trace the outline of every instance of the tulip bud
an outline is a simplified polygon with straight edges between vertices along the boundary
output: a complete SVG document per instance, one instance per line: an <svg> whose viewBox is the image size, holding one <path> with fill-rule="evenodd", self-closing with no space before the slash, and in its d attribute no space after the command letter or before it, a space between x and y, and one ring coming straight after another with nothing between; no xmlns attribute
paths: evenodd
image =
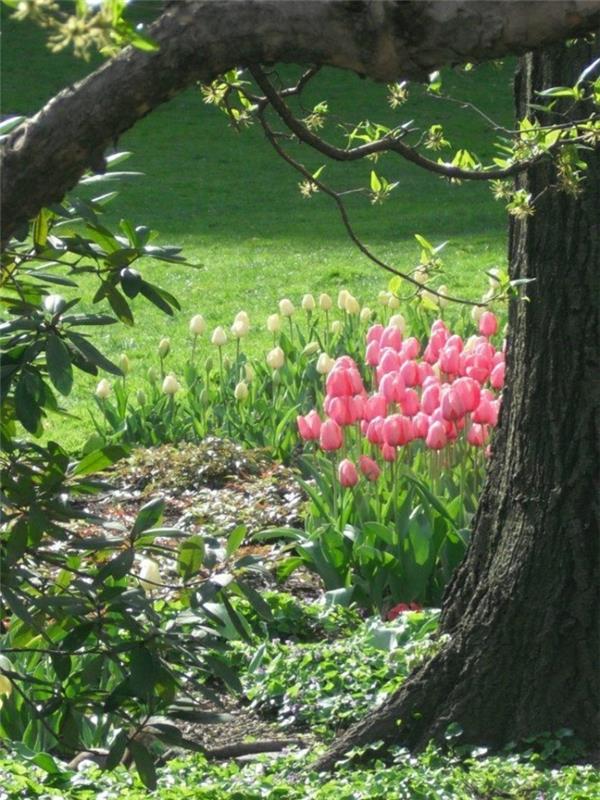
<svg viewBox="0 0 600 800"><path fill-rule="evenodd" d="M160 358L163 359L167 356L170 351L170 339L165 337L165 338L161 339L158 346L158 353Z"/></svg>
<svg viewBox="0 0 600 800"><path fill-rule="evenodd" d="M341 321L339 320L334 320L331 324L330 328L332 333L335 335L340 335L343 329L343 325Z"/></svg>
<svg viewBox="0 0 600 800"><path fill-rule="evenodd" d="M360 305L357 299L353 295L349 294L346 299L345 309L348 314L355 315L359 314L360 310Z"/></svg>
<svg viewBox="0 0 600 800"><path fill-rule="evenodd" d="M389 321L388 326L395 327L399 330L402 335L404 335L406 330L406 323L405 319L402 314L398 313L390 317Z"/></svg>
<svg viewBox="0 0 600 800"><path fill-rule="evenodd" d="M203 388L201 392L200 393L199 398L201 405L205 408L209 406L210 399L209 396L208 392L206 388Z"/></svg>
<svg viewBox="0 0 600 800"><path fill-rule="evenodd" d="M130 362L126 354L122 353L119 358L118 366L125 377L131 370Z"/></svg>
<svg viewBox="0 0 600 800"><path fill-rule="evenodd" d="M171 373L164 378L162 386L162 390L164 394L171 396L173 395L181 388L179 383L175 377Z"/></svg>
<svg viewBox="0 0 600 800"><path fill-rule="evenodd" d="M248 327L249 330L250 326L250 320L249 316L246 311L242 310L236 314L234 321L236 322L241 321L245 323Z"/></svg>
<svg viewBox="0 0 600 800"><path fill-rule="evenodd" d="M217 326L219 327L215 328L212 334L211 341L212 344L218 347L224 346L227 342L227 336L222 326Z"/></svg>
<svg viewBox="0 0 600 800"><path fill-rule="evenodd" d="M338 469L338 475L340 483L344 488L350 488L356 485L359 479L358 473L353 462L348 459L343 459L340 463Z"/></svg>
<svg viewBox="0 0 600 800"><path fill-rule="evenodd" d="M428 278L428 274L426 270L422 269L418 269L412 274L412 278L418 283L422 285L425 284Z"/></svg>
<svg viewBox="0 0 600 800"><path fill-rule="evenodd" d="M240 381L236 386L234 392L235 399L241 402L245 401L248 398L249 392L248 386L245 381Z"/></svg>
<svg viewBox="0 0 600 800"><path fill-rule="evenodd" d="M44 297L43 304L44 310L48 313L54 316L55 315L60 314L66 305L66 301L64 297L58 294L51 294Z"/></svg>
<svg viewBox="0 0 600 800"><path fill-rule="evenodd" d="M395 295L391 294L390 293L388 300L387 305L390 310L395 310L399 308L400 306L400 300Z"/></svg>
<svg viewBox="0 0 600 800"><path fill-rule="evenodd" d="M324 352L319 355L317 362L316 367L317 372L324 375L329 373L332 369L336 361L328 355L328 354Z"/></svg>
<svg viewBox="0 0 600 800"><path fill-rule="evenodd" d="M205 371L208 373L213 369L214 363L213 359L210 356L206 358L204 366Z"/></svg>
<svg viewBox="0 0 600 800"><path fill-rule="evenodd" d="M478 324L483 313L485 309L481 306L473 306L471 312L471 317L474 322Z"/></svg>
<svg viewBox="0 0 600 800"><path fill-rule="evenodd" d="M337 304L339 309L344 310L346 309L346 303L349 296L349 292L345 289L341 289L338 294Z"/></svg>
<svg viewBox="0 0 600 800"><path fill-rule="evenodd" d="M267 319L267 328L271 333L275 333L281 330L281 320L278 314L271 314Z"/></svg>
<svg viewBox="0 0 600 800"><path fill-rule="evenodd" d="M280 369L283 365L285 360L285 355L283 350L279 347L275 347L267 354L266 359L267 364L271 369L276 370Z"/></svg>
<svg viewBox="0 0 600 800"><path fill-rule="evenodd" d="M365 324L369 322L371 318L373 313L371 308L364 306L360 313L360 319L361 323Z"/></svg>
<svg viewBox="0 0 600 800"><path fill-rule="evenodd" d="M390 295L390 293L384 290L383 290L378 293L378 301L381 305L386 306L387 306L389 301Z"/></svg>
<svg viewBox="0 0 600 800"><path fill-rule="evenodd" d="M438 289L439 295L437 299L437 302L440 308L444 308L447 307L450 301L446 298L449 292L447 285L441 285Z"/></svg>
<svg viewBox="0 0 600 800"><path fill-rule="evenodd" d="M147 398L145 392L141 389L137 391L136 396L137 401L139 405L145 405Z"/></svg>
<svg viewBox="0 0 600 800"><path fill-rule="evenodd" d="M150 367L147 372L147 377L148 381L152 384L155 384L158 380L158 373L155 367Z"/></svg>
<svg viewBox="0 0 600 800"><path fill-rule="evenodd" d="M302 299L302 309L309 313L315 310L316 304L313 294L305 294Z"/></svg>
<svg viewBox="0 0 600 800"><path fill-rule="evenodd" d="M96 396L101 400L106 399L109 395L111 391L111 385L107 379L101 379L98 383L95 392Z"/></svg>
<svg viewBox="0 0 600 800"><path fill-rule="evenodd" d="M285 298L279 301L279 309L282 316L289 317L295 312L295 308L291 300Z"/></svg>
<svg viewBox="0 0 600 800"><path fill-rule="evenodd" d="M159 587L156 585L161 583L161 578L158 564L153 559L145 558L141 562L138 580L140 585L146 592L151 592Z"/></svg>
<svg viewBox="0 0 600 800"><path fill-rule="evenodd" d="M321 310L325 311L329 311L332 307L333 303L332 299L329 295L325 293L321 293L319 297L319 306Z"/></svg>
<svg viewBox="0 0 600 800"><path fill-rule="evenodd" d="M247 383L251 383L255 376L255 373L253 367L249 364L247 362L244 366L245 379Z"/></svg>
<svg viewBox="0 0 600 800"><path fill-rule="evenodd" d="M249 331L249 324L243 319L236 319L231 327L231 332L235 338L241 338L247 335Z"/></svg>
<svg viewBox="0 0 600 800"><path fill-rule="evenodd" d="M302 355L308 357L314 354L319 351L320 347L319 343L316 341L312 341L307 343L302 352Z"/></svg>
<svg viewBox="0 0 600 800"><path fill-rule="evenodd" d="M204 333L206 325L203 316L198 314L191 318L189 325L189 330L192 335L196 336L201 335Z"/></svg>
<svg viewBox="0 0 600 800"><path fill-rule="evenodd" d="M428 290L421 290L421 299L426 300L433 304L437 306L438 304L438 297L434 294Z"/></svg>
<svg viewBox="0 0 600 800"><path fill-rule="evenodd" d="M230 369L232 365L232 361L229 355L225 355L222 362L223 368L226 371Z"/></svg>

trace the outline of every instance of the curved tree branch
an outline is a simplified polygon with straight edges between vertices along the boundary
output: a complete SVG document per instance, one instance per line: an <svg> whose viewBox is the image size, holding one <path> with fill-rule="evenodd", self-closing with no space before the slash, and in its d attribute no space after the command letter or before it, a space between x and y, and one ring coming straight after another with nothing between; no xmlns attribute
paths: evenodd
<svg viewBox="0 0 600 800"><path fill-rule="evenodd" d="M343 2L336 0L236 0L185 0L170 6L148 31L160 48L152 54L128 47L81 82L57 95L37 115L13 132L3 147L2 212L2 247L21 223L36 215L43 206L59 201L89 167L102 171L104 150L140 119L196 81L208 83L231 67L279 62L337 66L383 82L401 79L424 80L431 71L445 65L496 58L508 53L520 53L537 46L592 30L600 25L600 0L575 0L538 3L460 0L421 2L386 0Z"/></svg>

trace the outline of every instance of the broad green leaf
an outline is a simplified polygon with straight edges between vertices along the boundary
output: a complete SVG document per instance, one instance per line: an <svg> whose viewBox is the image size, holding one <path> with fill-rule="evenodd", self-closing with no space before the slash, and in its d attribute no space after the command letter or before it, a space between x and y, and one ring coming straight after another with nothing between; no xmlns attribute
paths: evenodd
<svg viewBox="0 0 600 800"><path fill-rule="evenodd" d="M163 498L155 498L141 507L138 513L132 529L132 536L135 537L145 531L158 525L162 518L164 511L165 503Z"/></svg>
<svg viewBox="0 0 600 800"><path fill-rule="evenodd" d="M55 387L61 394L66 396L70 393L73 383L73 372L69 352L66 346L60 337L54 334L49 334L46 345L46 359L49 377Z"/></svg>
<svg viewBox="0 0 600 800"><path fill-rule="evenodd" d="M247 528L243 525L239 525L228 535L226 550L226 556L229 557L237 550L244 540L247 533Z"/></svg>
<svg viewBox="0 0 600 800"><path fill-rule="evenodd" d="M195 575L203 565L205 550L204 540L202 536L196 534L189 537L180 545L177 564L178 572L185 582Z"/></svg>
<svg viewBox="0 0 600 800"><path fill-rule="evenodd" d="M134 739L129 742L129 749L141 780L150 791L154 791L157 786L157 778L156 771L153 759L149 751L142 743Z"/></svg>

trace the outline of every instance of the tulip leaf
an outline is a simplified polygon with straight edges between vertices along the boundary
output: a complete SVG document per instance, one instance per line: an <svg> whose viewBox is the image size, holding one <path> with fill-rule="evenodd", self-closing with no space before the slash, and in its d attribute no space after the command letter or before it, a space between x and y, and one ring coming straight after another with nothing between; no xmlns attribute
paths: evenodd
<svg viewBox="0 0 600 800"><path fill-rule="evenodd" d="M185 580L189 580L192 576L196 574L201 567L203 563L205 552L204 540L202 536L198 535L194 535L187 538L180 546L179 550L177 567L179 575Z"/></svg>

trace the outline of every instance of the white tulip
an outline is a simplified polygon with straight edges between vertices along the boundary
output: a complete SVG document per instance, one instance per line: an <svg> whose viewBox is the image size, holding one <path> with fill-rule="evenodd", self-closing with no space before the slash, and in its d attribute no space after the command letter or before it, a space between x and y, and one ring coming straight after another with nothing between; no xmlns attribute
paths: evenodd
<svg viewBox="0 0 600 800"><path fill-rule="evenodd" d="M163 359L167 356L170 351L170 339L165 337L165 338L161 339L158 346L158 353L160 358Z"/></svg>
<svg viewBox="0 0 600 800"><path fill-rule="evenodd" d="M324 352L320 354L320 355L317 361L316 368L317 372L324 375L329 373L334 366L335 360L326 353Z"/></svg>
<svg viewBox="0 0 600 800"><path fill-rule="evenodd" d="M43 298L43 305L46 312L52 315L60 314L66 305L66 301L64 297L58 294L50 294Z"/></svg>
<svg viewBox="0 0 600 800"><path fill-rule="evenodd" d="M315 341L310 341L312 342L307 343L302 352L302 356L309 356L314 354L319 351L320 347L319 343Z"/></svg>
<svg viewBox="0 0 600 800"><path fill-rule="evenodd" d="M279 301L279 310L282 315L286 317L290 317L294 312L295 308L290 299L284 298Z"/></svg>
<svg viewBox="0 0 600 800"><path fill-rule="evenodd" d="M443 295L437 298L437 302L441 309L447 307L450 301L446 298L449 292L447 285L441 285L437 290L440 295Z"/></svg>
<svg viewBox="0 0 600 800"><path fill-rule="evenodd" d="M192 335L196 336L201 335L204 333L206 326L205 321L202 315L198 314L191 318L189 325L189 330Z"/></svg>
<svg viewBox="0 0 600 800"><path fill-rule="evenodd" d="M383 290L378 293L378 298L377 298L379 303L384 306L387 306L390 298L390 293L384 290Z"/></svg>
<svg viewBox="0 0 600 800"><path fill-rule="evenodd" d="M329 311L332 307L333 303L332 299L329 294L325 293L321 293L319 297L319 306L321 310L325 311Z"/></svg>
<svg viewBox="0 0 600 800"><path fill-rule="evenodd" d="M391 294L390 293L388 300L387 305L389 309L394 310L398 309L400 306L400 300L395 295Z"/></svg>
<svg viewBox="0 0 600 800"><path fill-rule="evenodd" d="M315 310L316 304L313 294L305 294L302 299L301 305L303 310L307 312L311 312Z"/></svg>
<svg viewBox="0 0 600 800"><path fill-rule="evenodd" d="M249 331L249 325L244 319L240 318L241 319L236 319L231 327L231 331L232 335L236 338L241 338L247 335Z"/></svg>
<svg viewBox="0 0 600 800"><path fill-rule="evenodd" d="M283 366L285 359L285 355L283 350L279 347L275 347L268 353L266 357L266 361L268 365L271 369L278 370Z"/></svg>
<svg viewBox="0 0 600 800"><path fill-rule="evenodd" d="M240 381L236 386L234 391L234 395L235 399L241 402L245 401L248 397L249 393L248 384L244 381Z"/></svg>
<svg viewBox="0 0 600 800"><path fill-rule="evenodd" d="M433 304L437 306L438 304L438 299L437 295L425 289L421 291L421 298L424 300L429 300Z"/></svg>
<svg viewBox="0 0 600 800"><path fill-rule="evenodd" d="M131 370L131 365L127 355L124 353L122 353L119 358L118 366L125 377Z"/></svg>
<svg viewBox="0 0 600 800"><path fill-rule="evenodd" d="M370 308L365 306L361 311L360 314L360 321L363 323L367 323L369 322L371 318L373 313L371 309Z"/></svg>
<svg viewBox="0 0 600 800"><path fill-rule="evenodd" d="M244 371L246 383L251 383L255 376L254 368L249 364L247 362L244 366Z"/></svg>
<svg viewBox="0 0 600 800"><path fill-rule="evenodd" d="M95 392L96 396L100 399L106 399L110 395L111 391L111 387L110 382L106 379L101 379L98 383Z"/></svg>
<svg viewBox="0 0 600 800"><path fill-rule="evenodd" d="M235 317L235 322L242 321L248 326L249 329L250 325L250 320L249 316L247 312L242 310L237 313Z"/></svg>
<svg viewBox="0 0 600 800"><path fill-rule="evenodd" d="M359 314L360 310L360 305L357 299L353 295L349 294L346 299L345 309L348 314L355 315Z"/></svg>
<svg viewBox="0 0 600 800"><path fill-rule="evenodd" d="M331 324L330 328L332 333L335 335L337 335L341 333L343 329L343 325L341 321L339 320L334 320Z"/></svg>
<svg viewBox="0 0 600 800"><path fill-rule="evenodd" d="M171 396L177 393L181 387L174 375L168 374L164 379L162 386L162 390L164 394Z"/></svg>
<svg viewBox="0 0 600 800"><path fill-rule="evenodd" d="M158 588L157 585L161 583L161 577L158 564L152 559L148 558L144 558L141 562L138 580L142 588L146 591L150 592Z"/></svg>
<svg viewBox="0 0 600 800"><path fill-rule="evenodd" d="M420 284L425 284L428 278L428 274L426 270L422 269L417 269L412 275L411 277Z"/></svg>
<svg viewBox="0 0 600 800"><path fill-rule="evenodd" d="M270 315L267 319L267 328L271 333L275 333L281 330L281 319L279 315L275 313Z"/></svg>
<svg viewBox="0 0 600 800"><path fill-rule="evenodd" d="M227 342L227 336L225 331L222 326L217 326L219 327L215 328L212 334L211 341L212 344L218 347L224 346Z"/></svg>
<svg viewBox="0 0 600 800"><path fill-rule="evenodd" d="M479 323L481 317L484 312L484 307L480 306L473 306L471 312L471 317L473 321L477 324Z"/></svg>
<svg viewBox="0 0 600 800"><path fill-rule="evenodd" d="M472 334L467 340L464 345L463 349L465 353L472 352L475 348L478 342L478 336ZM473 307L476 308L478 307Z"/></svg>
<svg viewBox="0 0 600 800"><path fill-rule="evenodd" d="M338 294L337 304L339 309L344 310L346 309L346 304L349 293L347 289L341 289Z"/></svg>
<svg viewBox="0 0 600 800"><path fill-rule="evenodd" d="M391 316L388 324L395 327L399 329L402 335L404 335L406 330L406 323L405 319L402 314L398 313Z"/></svg>

